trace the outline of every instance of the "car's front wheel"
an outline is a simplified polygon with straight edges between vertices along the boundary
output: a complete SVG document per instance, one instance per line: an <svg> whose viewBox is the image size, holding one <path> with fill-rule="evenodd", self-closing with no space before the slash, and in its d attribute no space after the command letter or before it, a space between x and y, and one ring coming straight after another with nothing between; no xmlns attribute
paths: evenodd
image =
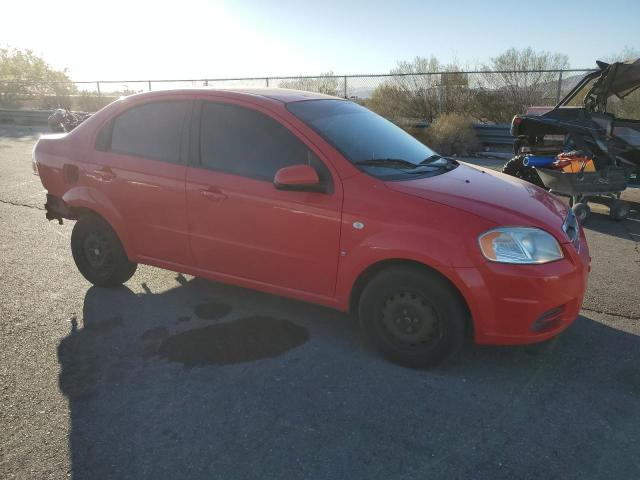
<svg viewBox="0 0 640 480"><path fill-rule="evenodd" d="M434 365L453 353L460 347L464 338L467 313L466 307L459 295L450 284L436 273L411 266L400 266L387 269L376 275L365 287L360 298L358 311L360 320L374 346L388 359L403 366L418 368Z"/></svg>
<svg viewBox="0 0 640 480"><path fill-rule="evenodd" d="M129 261L118 237L109 224L99 216L90 214L81 217L76 223L73 229L71 239L71 247L74 260L80 272L88 281L97 286L106 287L113 287L121 285L132 277L136 270L137 264Z"/></svg>

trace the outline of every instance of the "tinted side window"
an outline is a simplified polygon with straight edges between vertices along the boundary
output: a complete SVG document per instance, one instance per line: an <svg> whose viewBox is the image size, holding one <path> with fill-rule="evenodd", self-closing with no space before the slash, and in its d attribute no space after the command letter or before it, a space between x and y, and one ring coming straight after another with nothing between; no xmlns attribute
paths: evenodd
<svg viewBox="0 0 640 480"><path fill-rule="evenodd" d="M212 169L268 181L272 181L278 169L288 166L307 163L315 168L322 182L326 185L330 185L330 174L322 162L294 135L277 121L259 112L249 109L221 103L205 102L202 108L200 140L201 144L200 152L202 165Z"/></svg>
<svg viewBox="0 0 640 480"><path fill-rule="evenodd" d="M166 101L150 103L134 107L126 111L113 120L110 150L114 152L160 160L172 163L180 163L180 149L183 132L187 127L185 119L190 107L190 102L184 101Z"/></svg>

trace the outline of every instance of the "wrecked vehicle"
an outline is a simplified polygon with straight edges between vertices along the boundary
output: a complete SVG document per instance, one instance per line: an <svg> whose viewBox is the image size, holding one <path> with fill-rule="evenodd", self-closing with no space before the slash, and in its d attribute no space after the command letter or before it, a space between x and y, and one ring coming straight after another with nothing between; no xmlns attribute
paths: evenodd
<svg viewBox="0 0 640 480"><path fill-rule="evenodd" d="M69 132L75 128L81 123L91 116L91 114L86 112L74 112L65 108L57 108L48 118L48 126L53 133L64 133Z"/></svg>
<svg viewBox="0 0 640 480"><path fill-rule="evenodd" d="M610 64L598 61L598 69L588 74L551 110L541 115L516 115L512 120L511 133L516 139L514 143L514 157L503 167L503 172L517 177L547 189L557 194L568 197L578 219L584 223L590 212L588 201L607 203L610 208L610 215L613 219L622 220L627 217L630 209L628 203L620 200L620 194L626 188L629 175L640 170L640 58L632 62L617 62Z"/></svg>

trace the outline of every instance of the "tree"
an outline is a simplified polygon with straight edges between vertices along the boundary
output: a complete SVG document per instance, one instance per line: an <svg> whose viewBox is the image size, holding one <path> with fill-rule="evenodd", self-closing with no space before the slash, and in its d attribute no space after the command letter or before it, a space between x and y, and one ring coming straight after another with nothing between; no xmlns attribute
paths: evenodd
<svg viewBox="0 0 640 480"><path fill-rule="evenodd" d="M382 116L397 123L400 123L407 118L407 112L409 109L409 98L406 92L392 82L387 81L377 86L372 92L371 97L364 102L365 106Z"/></svg>
<svg viewBox="0 0 640 480"><path fill-rule="evenodd" d="M569 68L568 55L543 51L537 52L530 47L524 49L511 48L496 57L491 58L490 62L481 67L486 72L481 74L479 89L494 93L485 95L503 104L497 109L500 115L492 115L491 111L483 112L488 118L497 121L509 121L514 114L521 113L529 107L536 105L555 105L560 70ZM504 112L510 112L506 116Z"/></svg>
<svg viewBox="0 0 640 480"><path fill-rule="evenodd" d="M393 75L391 82L406 98L404 115L410 118L430 122L438 112L439 98L437 89L439 78L437 73L442 66L435 56L428 57L417 57L412 61L399 61L397 67L389 72Z"/></svg>
<svg viewBox="0 0 640 480"><path fill-rule="evenodd" d="M310 91L321 93L334 96L342 96L344 89L344 85L340 85L343 80L341 78L334 76L333 72L326 72L328 73L323 73L317 77L302 77L293 79L289 79L281 81L278 86L282 88Z"/></svg>
<svg viewBox="0 0 640 480"><path fill-rule="evenodd" d="M55 106L61 103L67 103L70 95L76 92L77 88L71 83L66 70L62 71L53 69L46 61L29 50L21 50L13 48L0 48L0 104L7 106L18 106L24 101L32 98L45 99L45 103L53 103L57 104L45 106Z"/></svg>
<svg viewBox="0 0 640 480"><path fill-rule="evenodd" d="M618 62L630 61L634 61L640 57L640 49L635 48L627 46L625 46L620 52L607 56L604 60L609 63Z"/></svg>
<svg viewBox="0 0 640 480"><path fill-rule="evenodd" d="M402 108L399 114L405 117L422 121L431 122L438 114L455 112L467 114L472 111L473 95L469 88L468 74L462 72L460 66L455 62L448 64L441 64L435 56L428 57L417 57L410 61L402 61L390 72L392 76L377 92L379 97L384 93L402 101L398 106ZM380 98L376 98L374 104L383 104Z"/></svg>

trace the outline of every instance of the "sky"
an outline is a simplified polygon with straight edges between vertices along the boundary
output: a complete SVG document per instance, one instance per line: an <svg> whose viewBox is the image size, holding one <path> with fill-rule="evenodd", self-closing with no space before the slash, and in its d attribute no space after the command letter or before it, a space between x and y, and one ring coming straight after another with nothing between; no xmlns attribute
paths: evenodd
<svg viewBox="0 0 640 480"><path fill-rule="evenodd" d="M99 2L88 0L31 0L27 1L4 1L1 9L0 45L33 49L57 69L67 68L74 81L108 80L216 78L317 74L331 71L336 74L386 73L401 60L434 55L444 63L454 62L473 68L512 47L567 53L572 68L591 68L596 60L619 52L625 47L640 49L640 0L574 1L533 0L526 2L479 0L418 1L398 0L389 1L331 0L302 1L278 0L175 0L167 1L103 0Z"/></svg>

